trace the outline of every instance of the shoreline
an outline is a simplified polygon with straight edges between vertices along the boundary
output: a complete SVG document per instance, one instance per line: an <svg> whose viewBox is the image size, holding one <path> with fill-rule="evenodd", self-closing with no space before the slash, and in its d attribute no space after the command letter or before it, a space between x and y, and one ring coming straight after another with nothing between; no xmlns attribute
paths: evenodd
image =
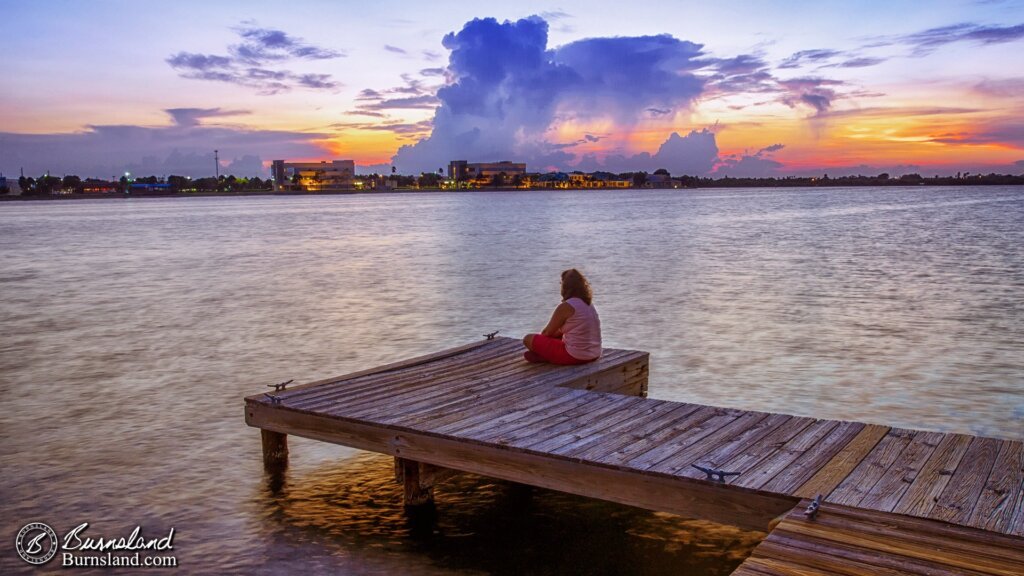
<svg viewBox="0 0 1024 576"><path fill-rule="evenodd" d="M524 188L503 187L455 190L439 189L414 189L368 190L350 189L326 191L277 191L203 192L185 192L136 194L114 193L87 193L36 195L8 194L0 195L0 202L9 201L48 201L71 200L123 199L172 198L231 197L274 196L319 196L415 194L493 192L590 192L653 191L673 190L680 192L732 189L764 189L797 188L804 189L865 188L944 188L955 187L1024 186L1024 184L1003 184L979 182L973 183L964 182L955 184L940 184L922 183L918 184L862 185L839 184L833 185L794 185L788 186L742 185L675 188Z"/></svg>

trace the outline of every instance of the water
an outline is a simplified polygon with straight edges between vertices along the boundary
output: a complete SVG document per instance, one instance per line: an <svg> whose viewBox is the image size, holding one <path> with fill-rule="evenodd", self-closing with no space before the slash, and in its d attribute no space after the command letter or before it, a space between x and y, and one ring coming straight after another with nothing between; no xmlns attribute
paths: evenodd
<svg viewBox="0 0 1024 576"><path fill-rule="evenodd" d="M492 330L515 336L542 328L557 300L559 271L577 265L591 277L608 345L651 351L651 397L1020 439L1024 434L1024 187L980 188L465 193L0 203L1 391L0 573L26 569L10 544L23 523L44 520L62 532L87 521L96 535L124 536L137 524L154 537L175 528L175 551L186 572L306 573L668 573L727 574L763 535L475 477L449 482L439 490L436 518L404 516L388 458L293 438L291 466L282 486L262 474L258 432L243 425L242 398L274 382L323 378L471 341Z"/></svg>

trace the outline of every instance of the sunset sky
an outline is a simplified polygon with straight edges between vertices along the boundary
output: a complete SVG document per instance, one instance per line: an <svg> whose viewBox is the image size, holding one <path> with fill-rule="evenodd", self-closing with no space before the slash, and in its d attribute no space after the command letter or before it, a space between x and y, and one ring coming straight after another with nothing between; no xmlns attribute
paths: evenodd
<svg viewBox="0 0 1024 576"><path fill-rule="evenodd" d="M1024 174L1024 1L944 1L554 2L192 2L0 0L5 29L0 67L0 169L6 176L73 173L106 178L122 173L201 176L213 173L213 150L218 148L223 172L265 175L272 159L355 159L361 170L435 171L453 159L527 161L529 170L668 170L677 175L749 175L998 172Z"/></svg>

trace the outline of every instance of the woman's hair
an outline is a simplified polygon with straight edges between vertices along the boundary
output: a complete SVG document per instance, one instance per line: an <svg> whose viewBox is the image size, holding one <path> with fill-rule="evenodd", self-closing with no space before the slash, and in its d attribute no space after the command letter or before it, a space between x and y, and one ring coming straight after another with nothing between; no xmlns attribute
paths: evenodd
<svg viewBox="0 0 1024 576"><path fill-rule="evenodd" d="M564 301L574 297L579 298L589 305L592 303L592 291L589 283L582 273L574 268L561 272L561 295Z"/></svg>

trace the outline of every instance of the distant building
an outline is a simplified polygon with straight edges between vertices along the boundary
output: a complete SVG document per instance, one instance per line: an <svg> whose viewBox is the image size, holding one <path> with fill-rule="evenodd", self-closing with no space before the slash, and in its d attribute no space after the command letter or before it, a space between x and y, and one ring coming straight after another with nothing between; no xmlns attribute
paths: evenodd
<svg viewBox="0 0 1024 576"><path fill-rule="evenodd" d="M484 185L493 181L494 177L500 174L504 175L506 184L511 184L513 179L517 176L521 178L526 175L526 164L506 161L487 163L469 163L463 160L456 160L449 163L449 178L457 182L471 182L478 185Z"/></svg>
<svg viewBox="0 0 1024 576"><path fill-rule="evenodd" d="M287 162L283 160L274 160L272 164L272 176L274 191L286 190L325 191L330 190L353 189L355 180L355 167L354 160L341 160L314 162Z"/></svg>
<svg viewBox="0 0 1024 576"><path fill-rule="evenodd" d="M92 179L87 179L82 186L82 193L113 193L118 191L118 187L116 183Z"/></svg>
<svg viewBox="0 0 1024 576"><path fill-rule="evenodd" d="M130 192L134 194L140 193L141 194L168 193L173 192L171 189L169 184L162 182L158 183L136 182L131 182L129 186Z"/></svg>
<svg viewBox="0 0 1024 576"><path fill-rule="evenodd" d="M622 178L615 174L609 172L600 171L592 173L594 179L601 182L601 188L631 188L634 184L631 178Z"/></svg>
<svg viewBox="0 0 1024 576"><path fill-rule="evenodd" d="M457 160L449 162L448 175L449 179L457 181L463 181L467 179L467 169L468 163L464 160Z"/></svg>
<svg viewBox="0 0 1024 576"><path fill-rule="evenodd" d="M647 176L645 187L650 188L673 188L678 187L678 184L673 180L669 174L661 174L655 173Z"/></svg>

